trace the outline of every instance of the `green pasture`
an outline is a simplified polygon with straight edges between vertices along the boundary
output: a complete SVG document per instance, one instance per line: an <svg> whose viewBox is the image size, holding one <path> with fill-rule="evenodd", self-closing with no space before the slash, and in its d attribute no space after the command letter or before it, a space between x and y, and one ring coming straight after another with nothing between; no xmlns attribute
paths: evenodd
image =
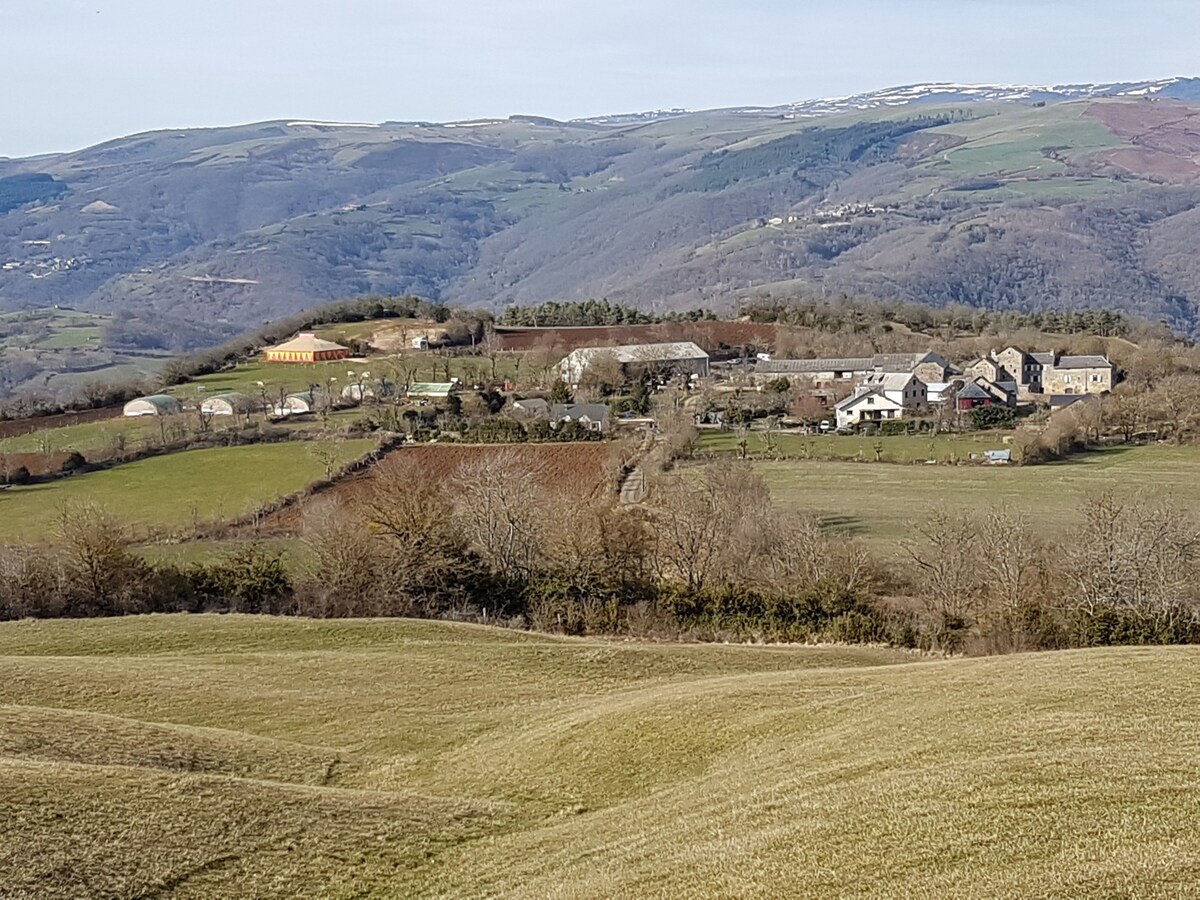
<svg viewBox="0 0 1200 900"><path fill-rule="evenodd" d="M0 541L34 541L52 532L63 509L73 504L94 504L120 518L139 534L152 530L181 531L192 526L231 519L248 513L274 498L294 492L325 474L325 462L318 456L318 449L331 446L328 442L290 442L187 451L147 459L47 483L13 487L0 493ZM333 444L339 465L365 454L375 443L371 439L355 439Z"/></svg>
<svg viewBox="0 0 1200 900"><path fill-rule="evenodd" d="M1127 648L926 662L884 649L691 645L558 638L455 624L385 620L317 621L235 616L152 616L101 620L0 623L0 805L7 829L0 850L0 884L18 896L127 896L542 898L873 897L1178 897L1193 894L1200 862L1195 810L1200 804L1200 650L1185 647Z"/></svg>
<svg viewBox="0 0 1200 900"><path fill-rule="evenodd" d="M1011 436L1012 431L985 431L957 434L878 436L823 434L775 433L775 455L815 460L874 461L876 444L882 449L882 461L904 463L932 460L943 462L968 460L971 454L982 454L985 450L1008 449L1005 439ZM699 454L740 455L739 438L735 432L706 430L700 433L698 448ZM748 456L755 458L769 455L767 434L762 431L751 431L746 438Z"/></svg>
<svg viewBox="0 0 1200 900"><path fill-rule="evenodd" d="M830 526L862 537L891 553L911 532L911 524L927 516L938 507L984 512L1000 506L1023 514L1044 536L1066 541L1079 520L1080 507L1090 498L1108 491L1123 497L1166 501L1190 510L1200 507L1200 450L1191 447L1119 446L1072 457L1067 461L1038 466L932 465L896 465L834 461L755 462L779 505L820 515Z"/></svg>

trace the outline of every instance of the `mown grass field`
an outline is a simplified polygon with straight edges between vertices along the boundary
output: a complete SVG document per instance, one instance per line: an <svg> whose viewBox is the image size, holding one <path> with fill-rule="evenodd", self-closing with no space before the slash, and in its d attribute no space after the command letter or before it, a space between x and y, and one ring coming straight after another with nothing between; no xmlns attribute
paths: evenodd
<svg viewBox="0 0 1200 900"><path fill-rule="evenodd" d="M318 442L292 442L187 451L156 457L42 484L12 487L0 494L0 541L34 541L52 532L63 509L72 504L94 504L112 513L139 533L152 529L175 530L241 516L275 498L296 491L325 474L325 462L313 451ZM376 443L370 439L354 439L333 444L340 465L364 454Z"/></svg>
<svg viewBox="0 0 1200 900"><path fill-rule="evenodd" d="M1072 457L1067 461L1041 466L938 466L796 460L753 463L781 505L818 514L831 526L862 536L886 551L894 551L911 532L911 523L928 515L939 506L983 512L1000 506L1025 514L1032 525L1047 537L1066 538L1077 521L1080 507L1086 500L1109 490L1122 497L1169 501L1188 510L1200 506L1200 450L1189 447L1159 446L1118 446Z"/></svg>
<svg viewBox="0 0 1200 900"><path fill-rule="evenodd" d="M0 624L0 879L9 895L523 897L1174 897L1188 895L1200 878L1200 838L1194 826L1200 795L1200 649L1116 649L966 660L920 661L887 650L651 644L563 639L458 625L396 621L323 622L204 616Z"/></svg>
<svg viewBox="0 0 1200 900"><path fill-rule="evenodd" d="M1004 439L1013 433L1008 431L986 431L957 434L881 436L779 433L774 436L777 455L816 460L875 460L875 445L880 444L883 461L905 463L932 460L943 462L970 460L971 454L982 454L985 450L1004 449L1009 446ZM699 438L698 453L740 456L739 437L733 431L702 431ZM760 431L751 431L747 438L747 452L752 457L767 455L767 435Z"/></svg>

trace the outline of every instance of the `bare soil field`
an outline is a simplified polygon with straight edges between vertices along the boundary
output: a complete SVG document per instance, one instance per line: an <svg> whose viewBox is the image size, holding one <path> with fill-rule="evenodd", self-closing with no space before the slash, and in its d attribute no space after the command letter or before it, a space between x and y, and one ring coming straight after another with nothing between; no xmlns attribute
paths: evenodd
<svg viewBox="0 0 1200 900"><path fill-rule="evenodd" d="M776 332L776 325L737 321L703 321L699 322L669 322L650 325L594 326L545 328L523 327L502 327L497 329L505 350L528 350L538 347L553 347L567 352L579 347L633 343L693 341L709 352L726 347L739 347L749 344L761 344L773 342Z"/></svg>

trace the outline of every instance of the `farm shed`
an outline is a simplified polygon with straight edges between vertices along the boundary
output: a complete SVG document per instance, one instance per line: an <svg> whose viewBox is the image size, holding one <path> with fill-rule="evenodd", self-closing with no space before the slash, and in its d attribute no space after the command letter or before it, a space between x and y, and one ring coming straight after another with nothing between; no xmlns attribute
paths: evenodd
<svg viewBox="0 0 1200 900"><path fill-rule="evenodd" d="M245 414L253 411L256 405L253 399L247 395L235 392L230 392L212 396L204 400L201 405L201 412L213 415L230 415Z"/></svg>
<svg viewBox="0 0 1200 900"><path fill-rule="evenodd" d="M275 405L273 409L274 415L279 416L301 415L312 412L315 408L315 401L312 392L301 392L288 395L281 403Z"/></svg>
<svg viewBox="0 0 1200 900"><path fill-rule="evenodd" d="M164 394L157 394L134 399L126 403L123 409L123 415L127 417L137 417L151 415L167 415L176 414L181 411L181 405L175 398Z"/></svg>
<svg viewBox="0 0 1200 900"><path fill-rule="evenodd" d="M437 383L414 383L407 389L407 397L414 398L443 399L458 391L459 384L457 378L449 382Z"/></svg>
<svg viewBox="0 0 1200 900"><path fill-rule="evenodd" d="M562 378L569 383L579 383L591 362L610 354L626 373L638 369L656 372L686 372L706 378L709 374L709 355L693 341L639 344L610 347L585 347L574 350L558 364L558 370Z"/></svg>
<svg viewBox="0 0 1200 900"><path fill-rule="evenodd" d="M266 350L266 359L270 362L295 362L308 363L343 359L351 356L351 351L347 347L319 338L312 332L302 332L295 338Z"/></svg>

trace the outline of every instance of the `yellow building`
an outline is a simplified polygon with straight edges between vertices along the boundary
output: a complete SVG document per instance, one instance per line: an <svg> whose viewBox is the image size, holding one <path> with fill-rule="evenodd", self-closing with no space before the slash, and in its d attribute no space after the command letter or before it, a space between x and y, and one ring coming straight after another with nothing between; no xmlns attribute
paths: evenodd
<svg viewBox="0 0 1200 900"><path fill-rule="evenodd" d="M266 350L266 359L270 362L305 362L309 363L342 359L350 357L351 351L344 346L318 338L311 332L297 334L295 338Z"/></svg>

